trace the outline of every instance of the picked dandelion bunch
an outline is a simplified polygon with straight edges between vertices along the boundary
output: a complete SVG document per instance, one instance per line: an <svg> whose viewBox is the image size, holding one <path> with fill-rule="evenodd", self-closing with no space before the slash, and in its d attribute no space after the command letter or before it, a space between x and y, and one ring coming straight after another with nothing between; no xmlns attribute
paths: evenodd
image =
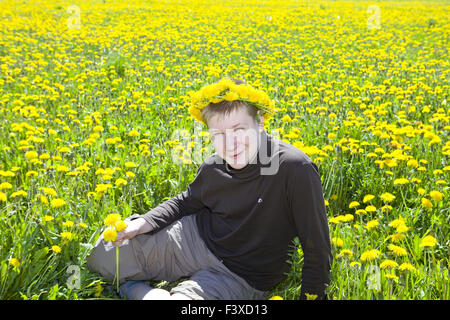
<svg viewBox="0 0 450 320"><path fill-rule="evenodd" d="M274 115L276 111L274 103L265 92L257 89L247 84L236 85L231 79L224 78L216 83L207 85L203 87L198 91L190 94L190 105L188 109L189 113L197 120L205 124L201 111L211 103L218 103L225 100L230 101L238 100L248 102L252 104L257 108L263 111L263 116L266 121Z"/></svg>
<svg viewBox="0 0 450 320"><path fill-rule="evenodd" d="M109 214L104 220L104 224L109 227L104 231L103 236L105 241L109 241L113 242L116 241L117 233L125 229L126 229L127 225L121 218L120 214ZM116 248L116 287L118 293L119 291L119 245Z"/></svg>

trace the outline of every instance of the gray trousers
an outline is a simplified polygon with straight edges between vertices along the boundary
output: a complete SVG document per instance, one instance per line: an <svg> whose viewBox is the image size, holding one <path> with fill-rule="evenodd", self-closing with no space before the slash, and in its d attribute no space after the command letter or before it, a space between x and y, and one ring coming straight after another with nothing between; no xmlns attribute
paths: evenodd
<svg viewBox="0 0 450 320"><path fill-rule="evenodd" d="M124 241L119 250L119 284L134 280L163 280L171 282L184 278L189 278L171 289L170 293L181 293L193 299L219 300L244 300L265 299L268 292L258 290L250 286L245 280L228 269L208 248L199 235L194 214L183 218L154 234L141 234L129 240ZM116 248L110 242L106 242L101 234L87 260L86 266L90 271L98 273L107 279L114 280L116 273ZM140 215L133 215L124 221L129 220Z"/></svg>

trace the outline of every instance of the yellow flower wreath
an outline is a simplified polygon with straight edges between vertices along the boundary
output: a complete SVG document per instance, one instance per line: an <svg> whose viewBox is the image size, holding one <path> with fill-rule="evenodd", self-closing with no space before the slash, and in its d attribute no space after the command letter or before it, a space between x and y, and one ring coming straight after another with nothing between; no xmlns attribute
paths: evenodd
<svg viewBox="0 0 450 320"><path fill-rule="evenodd" d="M207 85L203 87L198 91L190 94L190 105L188 109L189 113L197 120L205 124L206 125L201 112L209 103L217 103L225 100L230 101L238 100L252 103L254 106L263 111L264 120L266 121L272 117L276 111L274 102L269 97L266 93L247 84L236 85L231 79L225 78L216 83Z"/></svg>

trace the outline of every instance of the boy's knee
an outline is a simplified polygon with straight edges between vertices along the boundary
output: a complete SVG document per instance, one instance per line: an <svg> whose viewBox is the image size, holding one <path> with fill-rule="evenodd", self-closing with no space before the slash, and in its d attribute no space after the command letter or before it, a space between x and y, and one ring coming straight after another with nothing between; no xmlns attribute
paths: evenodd
<svg viewBox="0 0 450 320"><path fill-rule="evenodd" d="M95 272L107 279L112 280L115 275L115 271L111 269L111 264L115 268L115 250L110 250L112 249L106 247L105 242L101 236L93 248L86 260L86 266L91 272Z"/></svg>

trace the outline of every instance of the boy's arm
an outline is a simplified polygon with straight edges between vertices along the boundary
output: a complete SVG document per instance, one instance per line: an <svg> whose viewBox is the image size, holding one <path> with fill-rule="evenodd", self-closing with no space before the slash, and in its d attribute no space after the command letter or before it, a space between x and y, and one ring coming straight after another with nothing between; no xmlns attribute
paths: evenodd
<svg viewBox="0 0 450 320"><path fill-rule="evenodd" d="M294 172L288 175L293 177L288 184L288 195L297 232L302 247L304 258L304 263L302 271L302 278L301 293L299 299L306 299L306 293L316 295L318 300L326 298L324 290L329 283L329 274L332 262L328 223L321 182L319 172L316 164L312 162L304 164L296 163L293 167Z"/></svg>
<svg viewBox="0 0 450 320"><path fill-rule="evenodd" d="M153 234L164 228L184 216L192 214L204 207L201 197L202 170L205 164L204 161L197 171L197 175L193 181L188 185L187 190L184 191L172 198L167 200L143 215L139 216L142 218L151 226L149 231L145 233Z"/></svg>

